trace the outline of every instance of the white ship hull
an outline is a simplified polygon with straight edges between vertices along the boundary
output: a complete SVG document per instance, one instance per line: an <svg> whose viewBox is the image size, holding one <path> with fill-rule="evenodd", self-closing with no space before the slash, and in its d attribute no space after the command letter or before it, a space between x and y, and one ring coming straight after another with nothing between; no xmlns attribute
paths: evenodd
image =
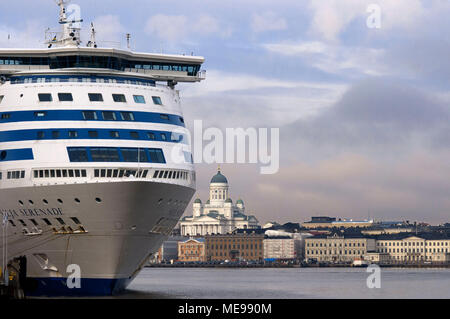
<svg viewBox="0 0 450 319"><path fill-rule="evenodd" d="M172 184L136 181L127 182L47 186L4 190L0 191L0 201L3 211L8 211L9 218L16 223L21 219L30 224L30 219L46 218L52 222L52 226L42 227L42 234L24 235L20 230L8 227L8 259L25 256L27 261L27 294L34 295L106 295L115 293L125 288L137 274L152 253L156 252L171 230L176 224L194 193L193 188ZM74 264L79 265L81 272L81 287L69 289L67 285L67 266ZM79 220L86 232L76 233L76 226L70 220L74 217ZM54 218L62 218L66 224L64 234L61 226L56 226ZM27 201L23 207L17 202L25 198ZM49 205L40 204L44 198ZM63 204L58 203L57 199L63 199ZM34 205L29 204L28 199L33 200ZM96 198L101 198L101 203L96 202ZM80 203L75 202L73 198L78 198ZM69 226L73 231L67 231Z"/></svg>

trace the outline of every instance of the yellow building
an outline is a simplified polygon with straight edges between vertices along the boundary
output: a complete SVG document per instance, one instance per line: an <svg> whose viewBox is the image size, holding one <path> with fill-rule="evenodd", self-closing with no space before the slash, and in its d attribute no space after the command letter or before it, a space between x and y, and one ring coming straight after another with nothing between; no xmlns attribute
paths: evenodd
<svg viewBox="0 0 450 319"><path fill-rule="evenodd" d="M205 236L206 241L207 257L208 260L214 260L218 261L225 260L237 260L258 261L263 260L264 254L264 245L263 247L264 234L260 234L252 232L248 234L246 233L225 234L219 235L209 235Z"/></svg>
<svg viewBox="0 0 450 319"><path fill-rule="evenodd" d="M186 262L201 262L206 261L205 247L205 243L204 239L192 239L192 238L185 241L178 242L178 260Z"/></svg>
<svg viewBox="0 0 450 319"><path fill-rule="evenodd" d="M305 258L308 260L314 259L321 262L349 263L356 259L361 259L369 251L375 251L376 247L375 239L371 238L365 238L359 235L353 236L341 236L336 233L330 236L328 235L320 235L308 238L305 239Z"/></svg>
<svg viewBox="0 0 450 319"><path fill-rule="evenodd" d="M442 263L450 261L450 238L444 234L426 233L425 234L413 235L409 234L385 235L379 236L377 242L377 252L389 254L390 263L406 263L429 262L438 262Z"/></svg>

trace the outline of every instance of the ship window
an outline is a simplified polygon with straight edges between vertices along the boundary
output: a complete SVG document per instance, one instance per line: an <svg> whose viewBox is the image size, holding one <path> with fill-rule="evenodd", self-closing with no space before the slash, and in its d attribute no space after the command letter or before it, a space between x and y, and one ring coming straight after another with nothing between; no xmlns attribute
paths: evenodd
<svg viewBox="0 0 450 319"><path fill-rule="evenodd" d="M118 177L119 170L118 169L114 169L113 173L113 177L116 178Z"/></svg>
<svg viewBox="0 0 450 319"><path fill-rule="evenodd" d="M43 131L38 131L37 134L37 139L44 139L45 137L45 132Z"/></svg>
<svg viewBox="0 0 450 319"><path fill-rule="evenodd" d="M158 96L152 96L153 103L157 105L162 105L162 101L160 97Z"/></svg>
<svg viewBox="0 0 450 319"><path fill-rule="evenodd" d="M50 170L50 177L55 178L56 174L55 175L55 170Z"/></svg>
<svg viewBox="0 0 450 319"><path fill-rule="evenodd" d="M156 163L161 163L165 164L166 163L163 152L161 149L149 149L149 151L151 162Z"/></svg>
<svg viewBox="0 0 450 319"><path fill-rule="evenodd" d="M165 133L161 133L161 139L164 141L168 140L167 139L167 137Z"/></svg>
<svg viewBox="0 0 450 319"><path fill-rule="evenodd" d="M69 177L74 177L74 171L72 170L68 170L68 173Z"/></svg>
<svg viewBox="0 0 450 319"><path fill-rule="evenodd" d="M117 131L110 131L110 136L113 138L119 138L119 132Z"/></svg>
<svg viewBox="0 0 450 319"><path fill-rule="evenodd" d="M75 170L75 177L81 177L81 175L80 170Z"/></svg>
<svg viewBox="0 0 450 319"><path fill-rule="evenodd" d="M129 112L120 112L122 120L127 121L134 121L134 117L133 113Z"/></svg>
<svg viewBox="0 0 450 319"><path fill-rule="evenodd" d="M68 150L70 162L86 162L88 161L88 157L86 148L69 148ZM64 169L63 173L63 175L65 171Z"/></svg>
<svg viewBox="0 0 450 319"><path fill-rule="evenodd" d="M155 140L155 134L151 132L148 132L147 135L149 139L154 140Z"/></svg>
<svg viewBox="0 0 450 319"><path fill-rule="evenodd" d="M74 200L76 203L80 203L80 200L77 198L74 199Z"/></svg>
<svg viewBox="0 0 450 319"><path fill-rule="evenodd" d="M165 171L160 171L158 178L163 178L164 172Z"/></svg>
<svg viewBox="0 0 450 319"><path fill-rule="evenodd" d="M136 103L145 104L146 102L144 96L140 95L133 95L134 99L134 100Z"/></svg>
<svg viewBox="0 0 450 319"><path fill-rule="evenodd" d="M60 132L58 131L52 131L52 138L54 139L58 139L60 136Z"/></svg>
<svg viewBox="0 0 450 319"><path fill-rule="evenodd" d="M35 112L34 115L36 117L45 117L47 114L47 112Z"/></svg>
<svg viewBox="0 0 450 319"><path fill-rule="evenodd" d="M174 172L171 171L170 170L167 178L170 179L172 178L172 173Z"/></svg>
<svg viewBox="0 0 450 319"><path fill-rule="evenodd" d="M52 225L50 221L46 218L42 218L42 219L46 224L50 226L51 225Z"/></svg>
<svg viewBox="0 0 450 319"><path fill-rule="evenodd" d="M153 178L157 178L158 176L159 171L157 169L154 173Z"/></svg>
<svg viewBox="0 0 450 319"><path fill-rule="evenodd" d="M65 223L62 218L56 218L56 219L61 225L65 225Z"/></svg>
<svg viewBox="0 0 450 319"><path fill-rule="evenodd" d="M102 202L101 198L96 198L96 200L95 198L96 202L100 203L101 202Z"/></svg>
<svg viewBox="0 0 450 319"><path fill-rule="evenodd" d="M130 137L133 139L140 139L138 132L134 131L131 131L130 133Z"/></svg>
<svg viewBox="0 0 450 319"><path fill-rule="evenodd" d="M38 226L38 224L35 219L30 219L30 220L33 224L34 226Z"/></svg>
<svg viewBox="0 0 450 319"><path fill-rule="evenodd" d="M164 178L167 178L169 171L165 171L164 176Z"/></svg>
<svg viewBox="0 0 450 319"><path fill-rule="evenodd" d="M160 114L160 118L163 120L167 120L168 121L169 120L169 116L166 114Z"/></svg>
<svg viewBox="0 0 450 319"><path fill-rule="evenodd" d="M103 112L102 113L103 119L109 121L115 121L116 119L116 114L113 112L109 111L105 111Z"/></svg>
<svg viewBox="0 0 450 319"><path fill-rule="evenodd" d="M88 131L89 138L98 138L98 131Z"/></svg>
<svg viewBox="0 0 450 319"><path fill-rule="evenodd" d="M9 223L14 227L16 227L15 223L11 220L9 220Z"/></svg>
<svg viewBox="0 0 450 319"><path fill-rule="evenodd" d="M87 173L86 170L81 170L81 176L83 177L87 177Z"/></svg>
<svg viewBox="0 0 450 319"><path fill-rule="evenodd" d="M83 119L86 120L97 120L97 116L96 112L92 111L83 111L82 113L83 115Z"/></svg>
<svg viewBox="0 0 450 319"><path fill-rule="evenodd" d="M122 148L122 155L125 162L148 162L147 154L146 154L145 150L141 149L133 148ZM139 161L138 158L138 153L139 155Z"/></svg>
<svg viewBox="0 0 450 319"><path fill-rule="evenodd" d="M78 136L77 131L69 131L68 134L69 138L76 138Z"/></svg>
<svg viewBox="0 0 450 319"><path fill-rule="evenodd" d="M119 178L122 178L124 175L124 170L120 170L119 173Z"/></svg>
<svg viewBox="0 0 450 319"><path fill-rule="evenodd" d="M62 175L61 170L57 169L59 170L56 170L56 175L58 178L62 177Z"/></svg>
<svg viewBox="0 0 450 319"><path fill-rule="evenodd" d="M99 177L100 176L99 172L100 173L99 169L95 169L94 172L94 177Z"/></svg>
<svg viewBox="0 0 450 319"><path fill-rule="evenodd" d="M141 176L142 178L146 178L148 173L148 170L144 170Z"/></svg>
<svg viewBox="0 0 450 319"><path fill-rule="evenodd" d="M181 117L179 118L181 123L184 123L184 119L185 118Z"/></svg>
<svg viewBox="0 0 450 319"><path fill-rule="evenodd" d="M39 101L42 102L51 102L53 101L52 96L51 94L47 93L41 93L39 94L38 95Z"/></svg>
<svg viewBox="0 0 450 319"><path fill-rule="evenodd" d="M101 177L106 177L106 169L101 169Z"/></svg>
<svg viewBox="0 0 450 319"><path fill-rule="evenodd" d="M120 160L119 154L117 148L91 148L91 151L92 161L97 162L119 162Z"/></svg>
<svg viewBox="0 0 450 319"><path fill-rule="evenodd" d="M1 119L10 119L11 118L11 114L9 113L4 113L1 115Z"/></svg>
<svg viewBox="0 0 450 319"><path fill-rule="evenodd" d="M63 101L61 102L68 101L73 101L73 97L71 93L58 93L58 95L59 101Z"/></svg>
<svg viewBox="0 0 450 319"><path fill-rule="evenodd" d="M0 95L0 104L1 104L4 98L4 95Z"/></svg>
<svg viewBox="0 0 450 319"><path fill-rule="evenodd" d="M80 225L81 225L81 223L78 218L74 217L71 217L72 220L75 224Z"/></svg>
<svg viewBox="0 0 450 319"><path fill-rule="evenodd" d="M22 226L26 227L27 226L25 222L21 219L19 219L19 221L22 225Z"/></svg>
<svg viewBox="0 0 450 319"><path fill-rule="evenodd" d="M98 93L89 93L88 96L89 96L89 100L92 102L103 102L103 99L102 94Z"/></svg>
<svg viewBox="0 0 450 319"><path fill-rule="evenodd" d="M34 174L34 178L38 178L39 176L39 171L36 170L32 173Z"/></svg>
<svg viewBox="0 0 450 319"><path fill-rule="evenodd" d="M125 95L121 94L112 94L114 102L117 102L126 103L126 100Z"/></svg>

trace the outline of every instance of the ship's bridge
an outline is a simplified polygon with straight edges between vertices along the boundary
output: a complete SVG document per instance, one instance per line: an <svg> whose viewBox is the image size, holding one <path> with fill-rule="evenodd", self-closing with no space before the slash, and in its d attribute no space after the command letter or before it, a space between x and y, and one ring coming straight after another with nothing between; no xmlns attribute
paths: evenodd
<svg viewBox="0 0 450 319"><path fill-rule="evenodd" d="M89 73L108 73L115 74L120 73L124 75L128 73L136 76L153 79L157 81L167 81L175 84L179 82L197 82L205 79L205 71L201 71L201 66L204 61L203 57L197 56L175 55L151 53L141 53L111 48L98 48L63 47L59 48L37 49L0 49L0 75L8 78L13 75L47 74L80 72Z"/></svg>

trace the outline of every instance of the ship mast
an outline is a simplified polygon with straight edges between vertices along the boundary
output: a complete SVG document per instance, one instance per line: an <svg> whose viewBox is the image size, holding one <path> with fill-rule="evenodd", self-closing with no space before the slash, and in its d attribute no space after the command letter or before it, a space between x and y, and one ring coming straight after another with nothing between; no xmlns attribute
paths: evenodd
<svg viewBox="0 0 450 319"><path fill-rule="evenodd" d="M78 47L81 43L80 32L81 34L81 28L76 25L84 21L78 17L79 19L68 20L67 16L66 5L72 0L55 0L60 9L59 18L59 23L62 27L62 31L59 33L57 33L50 39L47 42L49 48L56 46L59 47Z"/></svg>

